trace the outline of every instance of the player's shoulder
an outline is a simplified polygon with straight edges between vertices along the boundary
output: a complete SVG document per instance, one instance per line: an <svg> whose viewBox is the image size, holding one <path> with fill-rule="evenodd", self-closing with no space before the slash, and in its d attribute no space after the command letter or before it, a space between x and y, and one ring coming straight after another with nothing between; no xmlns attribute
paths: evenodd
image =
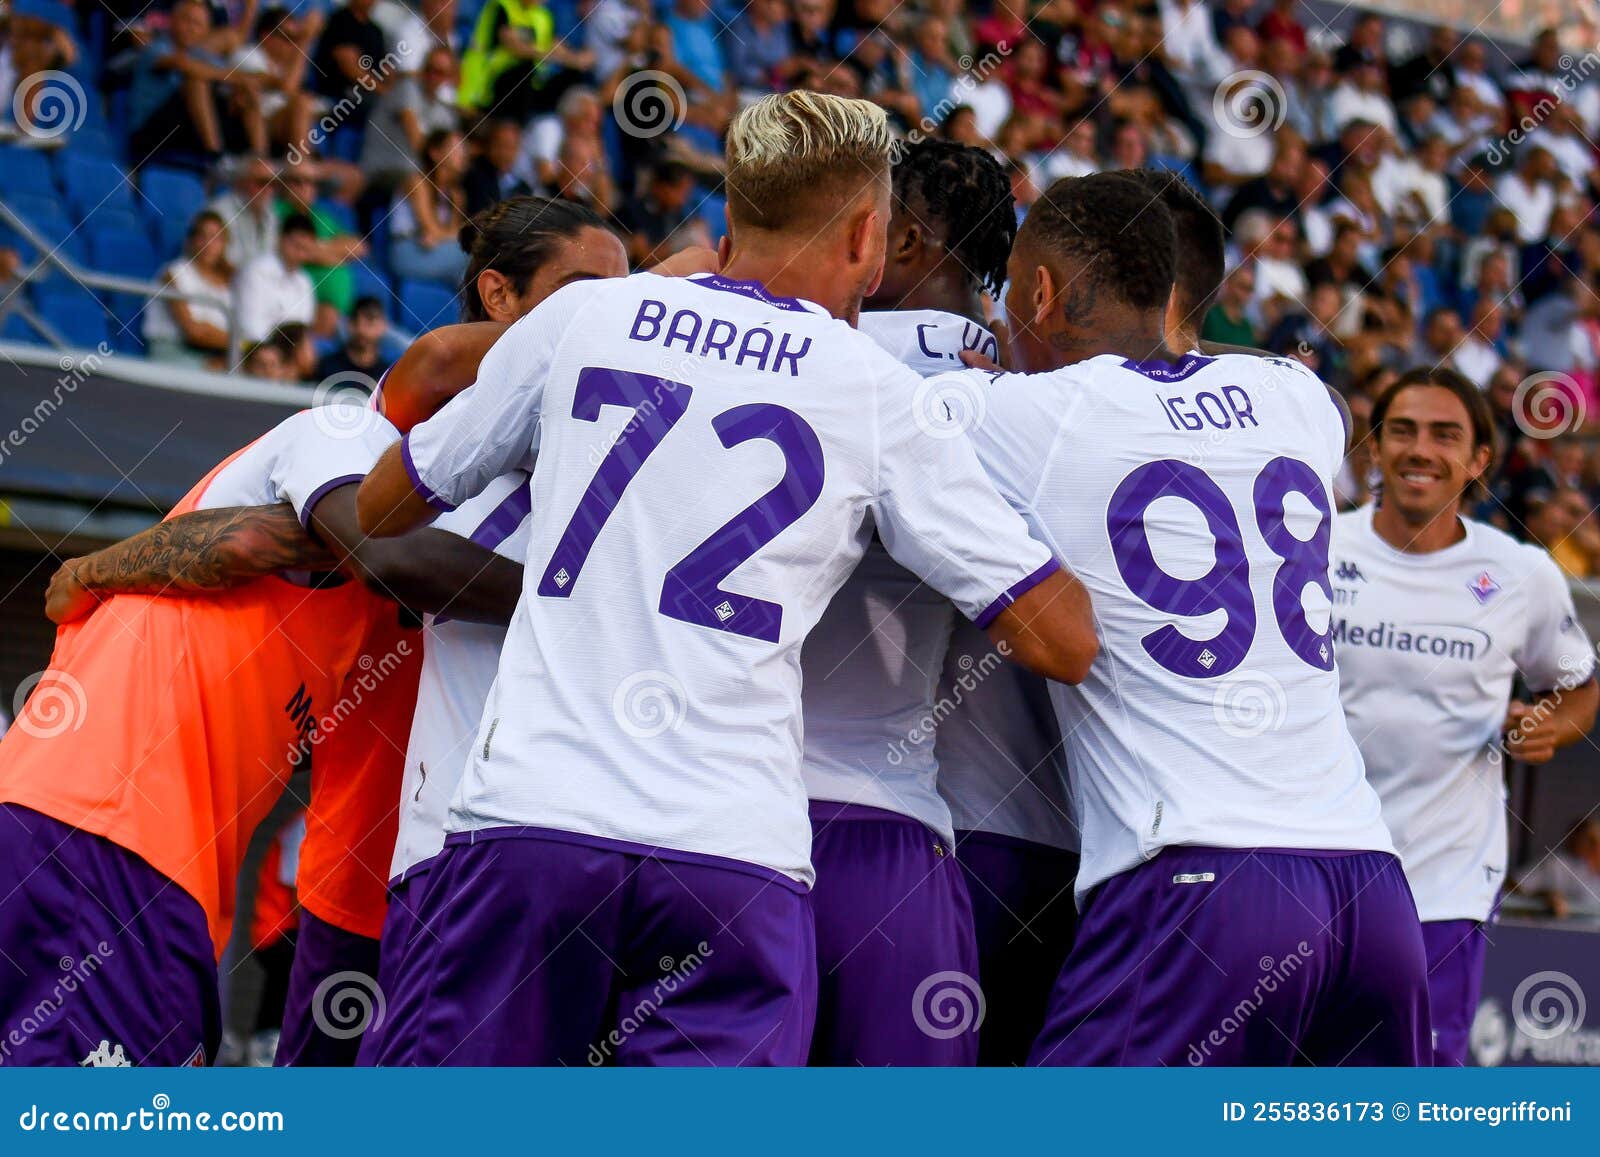
<svg viewBox="0 0 1600 1157"><path fill-rule="evenodd" d="M1472 536L1474 553L1487 563L1498 564L1515 578L1526 578L1542 573L1559 579L1561 574L1558 566L1545 548L1533 543L1524 542L1487 522L1462 518Z"/></svg>
<svg viewBox="0 0 1600 1157"><path fill-rule="evenodd" d="M382 413L353 396L337 396L327 401L296 412L279 422L251 447L273 452L375 437L385 441L398 440L400 433Z"/></svg>

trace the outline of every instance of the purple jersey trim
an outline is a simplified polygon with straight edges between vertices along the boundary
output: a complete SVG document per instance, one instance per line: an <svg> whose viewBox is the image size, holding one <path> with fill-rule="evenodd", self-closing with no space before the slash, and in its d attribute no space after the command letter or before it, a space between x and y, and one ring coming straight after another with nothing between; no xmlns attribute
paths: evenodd
<svg viewBox="0 0 1600 1157"><path fill-rule="evenodd" d="M714 274L709 276L690 279L690 283L717 290L742 295L785 310L800 312L811 312L795 298L772 296L760 282L733 279Z"/></svg>
<svg viewBox="0 0 1600 1157"><path fill-rule="evenodd" d="M1042 566L1007 589L976 617L973 621L978 628L987 628L1004 610L1010 606L1022 595L1061 569L1058 561L1052 557Z"/></svg>
<svg viewBox="0 0 1600 1157"><path fill-rule="evenodd" d="M359 474L338 476L323 483L314 490L302 505L299 515L299 519L303 527L311 532L310 521L314 507L331 491L350 484L363 482L365 475Z"/></svg>
<svg viewBox="0 0 1600 1157"><path fill-rule="evenodd" d="M684 850L659 847L564 830L533 826L506 826L454 833L446 836L446 847L499 839L531 839L570 844L600 850L672 862L680 862L752 875L802 895L810 891L806 885L778 871L741 860Z"/></svg>
<svg viewBox="0 0 1600 1157"><path fill-rule="evenodd" d="M531 479L508 494L496 508L490 512L470 536L470 541L492 551L513 534L531 512Z"/></svg>
<svg viewBox="0 0 1600 1157"><path fill-rule="evenodd" d="M1142 375L1159 381L1170 382L1181 381L1210 363L1215 359L1195 354L1185 354L1174 362L1159 360L1140 361L1132 359L1124 359L1123 366Z"/></svg>
<svg viewBox="0 0 1600 1157"><path fill-rule="evenodd" d="M401 458L406 473L415 491L432 507L441 512L449 512L455 509L454 505L447 502L423 481L417 468L411 450L408 433L401 440Z"/></svg>

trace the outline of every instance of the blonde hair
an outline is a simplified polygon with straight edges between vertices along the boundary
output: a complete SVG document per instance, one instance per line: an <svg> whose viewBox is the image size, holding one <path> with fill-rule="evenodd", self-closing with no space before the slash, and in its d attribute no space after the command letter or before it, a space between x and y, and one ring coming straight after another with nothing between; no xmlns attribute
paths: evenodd
<svg viewBox="0 0 1600 1157"><path fill-rule="evenodd" d="M846 200L874 181L888 182L891 141L885 110L871 102L804 91L768 95L741 111L729 127L726 146L726 185L730 215L736 223L768 230L788 230L836 217Z"/></svg>

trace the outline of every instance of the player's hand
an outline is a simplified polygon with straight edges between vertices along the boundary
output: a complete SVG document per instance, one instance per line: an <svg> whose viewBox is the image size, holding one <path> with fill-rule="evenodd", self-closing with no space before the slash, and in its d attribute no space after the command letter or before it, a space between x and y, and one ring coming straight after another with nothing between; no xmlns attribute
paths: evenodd
<svg viewBox="0 0 1600 1157"><path fill-rule="evenodd" d="M1528 704L1514 699L1510 704L1503 727L1507 754L1512 758L1528 764L1541 764L1549 762L1557 751L1555 740L1549 729Z"/></svg>
<svg viewBox="0 0 1600 1157"><path fill-rule="evenodd" d="M1009 332L1005 322L992 316L986 317L986 322L996 338L996 356L992 359L974 350L962 350L960 356L966 366L994 373L1004 373L1010 364Z"/></svg>
<svg viewBox="0 0 1600 1157"><path fill-rule="evenodd" d="M79 560L73 559L63 563L51 578L47 591L46 606L47 617L54 623L61 625L77 620L92 611L101 600L78 580L75 568Z"/></svg>

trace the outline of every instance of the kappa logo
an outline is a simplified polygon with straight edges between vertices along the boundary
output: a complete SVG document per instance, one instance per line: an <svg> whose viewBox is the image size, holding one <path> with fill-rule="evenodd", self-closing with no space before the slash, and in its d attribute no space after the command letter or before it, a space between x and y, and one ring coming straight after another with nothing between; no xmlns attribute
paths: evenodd
<svg viewBox="0 0 1600 1157"><path fill-rule="evenodd" d="M1342 582L1366 582L1365 577L1355 562L1341 559L1335 571L1336 580Z"/></svg>
<svg viewBox="0 0 1600 1157"><path fill-rule="evenodd" d="M92 1051L79 1063L80 1067L132 1067L131 1061L127 1058L123 1045L119 1043L114 1045L108 1040L102 1040L96 1049Z"/></svg>
<svg viewBox="0 0 1600 1157"><path fill-rule="evenodd" d="M1485 605L1503 589L1489 571L1485 570L1467 584L1468 589L1480 605Z"/></svg>

